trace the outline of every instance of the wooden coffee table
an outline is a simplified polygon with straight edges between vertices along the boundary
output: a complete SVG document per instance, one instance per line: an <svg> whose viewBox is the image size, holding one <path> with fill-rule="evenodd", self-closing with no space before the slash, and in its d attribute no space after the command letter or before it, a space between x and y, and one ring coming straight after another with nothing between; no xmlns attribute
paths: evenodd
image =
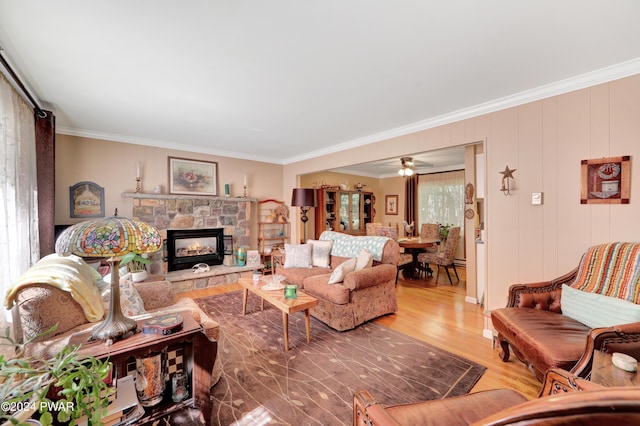
<svg viewBox="0 0 640 426"><path fill-rule="evenodd" d="M283 290L263 290L262 287L267 284L264 280L254 281L252 279L240 278L239 281L243 288L243 303L242 314L246 315L246 304L249 291L259 296L262 300L262 304L261 308L264 309L264 300L279 309L282 313L284 333L284 340L285 350L288 351L289 347L288 327L289 323L288 319L289 314L301 311L304 311L307 342L311 341L310 326L310 315L309 308L317 306L318 300L298 290L296 299L285 299Z"/></svg>

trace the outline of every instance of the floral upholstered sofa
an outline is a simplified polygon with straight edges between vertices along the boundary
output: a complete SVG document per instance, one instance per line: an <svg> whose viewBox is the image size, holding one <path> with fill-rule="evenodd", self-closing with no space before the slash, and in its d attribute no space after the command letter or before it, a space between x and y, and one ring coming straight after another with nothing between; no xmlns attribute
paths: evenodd
<svg viewBox="0 0 640 426"><path fill-rule="evenodd" d="M377 317L398 311L395 290L395 282L399 249L398 243L387 237L369 236L354 236L325 230L318 240L310 240L307 244L285 247L285 258L277 265L276 273L284 276L287 281L300 287L306 293L318 299L318 305L310 310L311 315L337 330L341 331L348 330ZM297 262L290 262L293 257Z"/></svg>

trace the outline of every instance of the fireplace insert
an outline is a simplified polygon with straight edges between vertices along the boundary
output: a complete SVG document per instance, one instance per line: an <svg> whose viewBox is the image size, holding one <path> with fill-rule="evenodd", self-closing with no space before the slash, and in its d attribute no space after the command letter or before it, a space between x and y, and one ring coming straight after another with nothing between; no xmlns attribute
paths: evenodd
<svg viewBox="0 0 640 426"><path fill-rule="evenodd" d="M199 263L205 263L212 266L222 264L224 257L224 232L223 228L208 228L204 229L191 229L167 230L167 255L168 271L172 271L188 269Z"/></svg>

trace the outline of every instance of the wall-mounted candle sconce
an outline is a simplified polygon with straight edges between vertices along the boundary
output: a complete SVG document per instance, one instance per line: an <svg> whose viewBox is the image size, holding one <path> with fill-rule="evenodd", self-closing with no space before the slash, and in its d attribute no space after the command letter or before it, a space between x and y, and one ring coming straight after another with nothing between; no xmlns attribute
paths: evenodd
<svg viewBox="0 0 640 426"><path fill-rule="evenodd" d="M515 179L513 175L513 174L516 170L517 169L510 170L507 164L504 171L500 172L503 176L500 191L502 191L504 196L511 195L511 186L509 178L510 179Z"/></svg>

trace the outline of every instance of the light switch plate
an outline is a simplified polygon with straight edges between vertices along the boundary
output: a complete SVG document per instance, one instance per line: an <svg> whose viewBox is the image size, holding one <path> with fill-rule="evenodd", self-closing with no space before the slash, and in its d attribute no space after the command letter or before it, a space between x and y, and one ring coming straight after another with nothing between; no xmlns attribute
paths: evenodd
<svg viewBox="0 0 640 426"><path fill-rule="evenodd" d="M531 201L532 205L541 205L543 200L543 193L541 192L533 192Z"/></svg>

